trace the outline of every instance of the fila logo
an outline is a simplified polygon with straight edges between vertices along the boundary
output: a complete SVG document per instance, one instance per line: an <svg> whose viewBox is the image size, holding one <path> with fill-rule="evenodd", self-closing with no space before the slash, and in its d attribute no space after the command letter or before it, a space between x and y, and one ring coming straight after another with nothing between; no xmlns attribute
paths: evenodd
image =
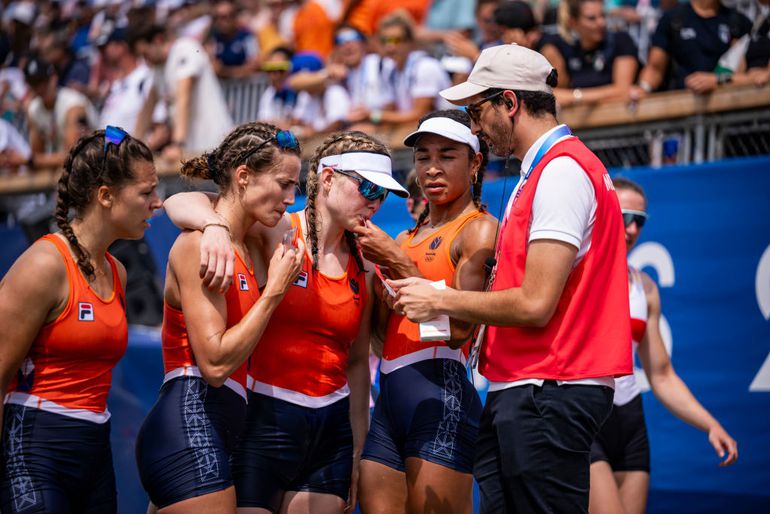
<svg viewBox="0 0 770 514"><path fill-rule="evenodd" d="M307 272L303 271L301 271L297 279L293 282L293 285L298 286L303 288L307 288L308 280L308 276Z"/></svg>
<svg viewBox="0 0 770 514"><path fill-rule="evenodd" d="M94 311L92 303L82 302L78 302L78 321L94 321Z"/></svg>
<svg viewBox="0 0 770 514"><path fill-rule="evenodd" d="M430 244L430 248L431 250L435 250L441 245L442 241L442 236L437 236Z"/></svg>
<svg viewBox="0 0 770 514"><path fill-rule="evenodd" d="M238 272L238 277L239 289L242 291L249 291L249 286L245 274L239 273Z"/></svg>

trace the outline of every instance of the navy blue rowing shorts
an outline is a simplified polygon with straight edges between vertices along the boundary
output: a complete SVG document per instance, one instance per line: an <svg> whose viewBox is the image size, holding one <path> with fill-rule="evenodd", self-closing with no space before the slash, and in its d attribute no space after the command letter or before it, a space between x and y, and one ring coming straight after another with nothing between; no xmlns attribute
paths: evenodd
<svg viewBox="0 0 770 514"><path fill-rule="evenodd" d="M346 397L330 405L319 408L306 407L250 391L246 427L238 448L233 456L233 473L235 481L238 507L257 507L279 512L285 491L303 491L336 495L347 502L350 485L353 458L352 433L349 418L349 399Z"/></svg>
<svg viewBox="0 0 770 514"><path fill-rule="evenodd" d="M3 514L52 513L70 513L107 514L117 512L116 490L110 441L110 423L95 423L16 404L6 404L4 408L2 478L0 482L0 510Z"/></svg>
<svg viewBox="0 0 770 514"><path fill-rule="evenodd" d="M467 378L467 370L461 362L449 359L429 359L405 366L390 373L380 375L380 394L375 405L370 430L366 440L362 458L380 463L397 470L404 471L406 458L414 457L465 473L472 472L482 406L476 390Z"/></svg>
<svg viewBox="0 0 770 514"><path fill-rule="evenodd" d="M242 430L246 412L245 400L236 392L225 386L217 388L209 386L202 378L187 376L176 378L165 383L161 388L159 398L146 418L138 434L136 444L136 458L141 481L151 500L157 507L162 508L187 499L224 490L233 485L229 459Z"/></svg>

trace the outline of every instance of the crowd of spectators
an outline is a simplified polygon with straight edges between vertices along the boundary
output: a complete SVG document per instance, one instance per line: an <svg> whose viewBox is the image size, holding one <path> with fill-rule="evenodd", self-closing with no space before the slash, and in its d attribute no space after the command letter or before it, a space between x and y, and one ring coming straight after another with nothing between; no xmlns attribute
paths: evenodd
<svg viewBox="0 0 770 514"><path fill-rule="evenodd" d="M770 78L770 27L767 0L740 0L731 8L715 0L534 0L388 0L216 0L208 3L185 0L46 0L1 2L0 65L0 169L3 173L60 167L67 151L81 134L108 124L120 126L146 141L153 150L173 160L214 147L232 127L238 104L226 101L227 86L235 81L263 84L257 117L306 136L346 128L368 129L413 122L434 109L450 108L437 92L466 78L482 48L511 42L541 51L558 71L557 99L561 107L613 99L633 102L655 91L685 88L703 95L728 82L765 85Z"/></svg>

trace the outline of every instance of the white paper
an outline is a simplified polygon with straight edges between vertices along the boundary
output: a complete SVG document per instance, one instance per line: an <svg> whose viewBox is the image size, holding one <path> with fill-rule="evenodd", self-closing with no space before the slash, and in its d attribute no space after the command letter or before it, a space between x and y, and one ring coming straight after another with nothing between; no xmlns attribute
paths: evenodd
<svg viewBox="0 0 770 514"><path fill-rule="evenodd" d="M441 315L428 321L419 323L420 341L440 341L449 340L451 337L449 317L446 315ZM439 290L445 289L446 285L444 280L433 282L430 285Z"/></svg>

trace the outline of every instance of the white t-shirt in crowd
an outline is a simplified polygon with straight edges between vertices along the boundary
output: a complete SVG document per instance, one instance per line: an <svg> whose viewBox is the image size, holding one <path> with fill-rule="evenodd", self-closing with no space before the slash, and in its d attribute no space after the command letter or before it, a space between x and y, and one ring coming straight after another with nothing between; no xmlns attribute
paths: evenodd
<svg viewBox="0 0 770 514"><path fill-rule="evenodd" d="M346 81L346 86L351 98L352 105L358 107L364 106L369 110L381 109L395 101L394 92L390 82L384 78L391 76L394 70L394 64L392 60L384 58L377 54L367 54L357 68L349 72Z"/></svg>
<svg viewBox="0 0 770 514"><path fill-rule="evenodd" d="M351 107L350 97L345 88L336 84L327 87L322 95L316 96L303 91L298 94L297 101L293 114L294 118L311 127L316 131L322 131L334 123L346 119Z"/></svg>
<svg viewBox="0 0 770 514"><path fill-rule="evenodd" d="M100 127L111 125L121 127L130 133L140 137L135 131L139 114L146 99L153 86L155 75L151 69L144 63L140 63L130 74L113 82L100 114ZM153 122L162 123L166 118L165 106L164 102L158 102L153 113Z"/></svg>
<svg viewBox="0 0 770 514"><path fill-rule="evenodd" d="M42 133L46 142L46 151L55 152L64 150L64 137L66 117L70 110L76 107L84 107L86 116L86 122L89 128L94 129L98 127L98 114L89 100L81 93L73 89L65 87L58 91L53 110L47 110L41 98L37 97L32 100L28 108L28 123Z"/></svg>
<svg viewBox="0 0 770 514"><path fill-rule="evenodd" d="M185 144L185 150L194 153L214 149L234 126L225 101L221 87L210 63L208 54L199 42L190 38L180 38L175 41L171 47L164 70L166 91L171 108L171 120L174 118L177 81L194 76L194 83L191 96L189 122Z"/></svg>
<svg viewBox="0 0 770 514"><path fill-rule="evenodd" d="M280 96L272 86L268 86L260 97L257 119L264 122L289 121L294 117L294 109L298 100L298 95L293 93L289 96Z"/></svg>
<svg viewBox="0 0 770 514"><path fill-rule="evenodd" d="M12 151L16 153L26 160L28 160L31 155L31 148L26 140L13 125L4 119L0 118L0 152L8 151Z"/></svg>
<svg viewBox="0 0 770 514"><path fill-rule="evenodd" d="M441 65L439 61L422 51L414 51L409 54L403 70L396 70L390 75L395 96L397 110L403 112L412 110L414 98L430 97L434 99L434 108L439 109L443 107L439 92L451 86L451 82L447 73Z"/></svg>

